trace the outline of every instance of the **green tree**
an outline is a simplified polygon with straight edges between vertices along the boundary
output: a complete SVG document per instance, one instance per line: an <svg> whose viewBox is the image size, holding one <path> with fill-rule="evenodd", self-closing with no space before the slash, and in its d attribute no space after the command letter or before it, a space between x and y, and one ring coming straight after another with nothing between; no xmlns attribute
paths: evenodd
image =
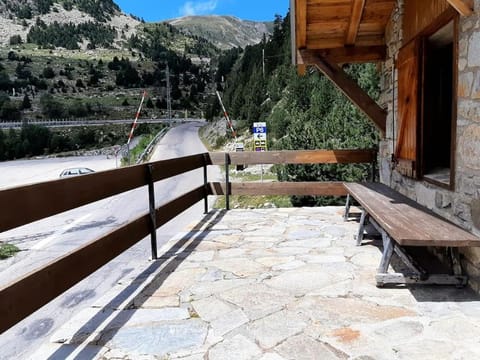
<svg viewBox="0 0 480 360"><path fill-rule="evenodd" d="M9 42L10 45L18 45L23 43L22 39L20 35L14 35L10 37Z"/></svg>
<svg viewBox="0 0 480 360"><path fill-rule="evenodd" d="M25 94L21 105L21 109L23 110L27 109L31 109L32 106L31 103L30 99L27 94Z"/></svg>
<svg viewBox="0 0 480 360"><path fill-rule="evenodd" d="M56 76L55 72L52 67L48 66L44 68L42 72L43 77L45 77L47 79L51 79L55 77Z"/></svg>
<svg viewBox="0 0 480 360"><path fill-rule="evenodd" d="M48 150L51 137L51 133L49 129L45 127L34 125L29 124L23 126L20 135L20 140L22 144L24 154L32 156L44 154Z"/></svg>
<svg viewBox="0 0 480 360"><path fill-rule="evenodd" d="M48 118L54 119L58 119L64 117L66 113L63 104L58 101L50 94L44 94L40 99L40 105L43 115Z"/></svg>

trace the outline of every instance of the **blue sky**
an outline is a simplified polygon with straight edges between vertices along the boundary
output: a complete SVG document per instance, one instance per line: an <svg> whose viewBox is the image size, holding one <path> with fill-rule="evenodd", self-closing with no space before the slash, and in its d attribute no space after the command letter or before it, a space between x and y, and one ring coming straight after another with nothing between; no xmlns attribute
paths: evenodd
<svg viewBox="0 0 480 360"><path fill-rule="evenodd" d="M135 15L148 21L159 21L189 15L232 15L245 20L266 21L273 21L275 14L285 16L289 7L289 0L114 0L125 13Z"/></svg>

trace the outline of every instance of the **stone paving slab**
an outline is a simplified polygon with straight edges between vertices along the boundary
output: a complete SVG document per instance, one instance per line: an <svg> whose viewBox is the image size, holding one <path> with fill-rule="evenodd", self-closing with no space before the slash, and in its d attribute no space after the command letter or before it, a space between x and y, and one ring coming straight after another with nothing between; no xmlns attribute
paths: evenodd
<svg viewBox="0 0 480 360"><path fill-rule="evenodd" d="M480 297L469 290L444 287L376 288L375 275L381 255L378 242L373 241L357 248L353 239L358 227L357 222L343 222L341 207L318 208L247 210L235 210L215 213L210 221L194 225L173 239L161 249L161 265L157 271L142 279L121 279L118 287L94 306L80 313L51 337L52 344L45 344L33 358L136 359L181 359L185 360L246 359L276 360L287 359L480 359Z"/></svg>

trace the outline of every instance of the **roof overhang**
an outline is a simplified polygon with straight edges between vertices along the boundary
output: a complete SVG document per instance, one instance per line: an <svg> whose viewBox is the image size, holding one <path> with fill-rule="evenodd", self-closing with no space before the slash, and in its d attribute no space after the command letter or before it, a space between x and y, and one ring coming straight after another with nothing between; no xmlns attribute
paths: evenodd
<svg viewBox="0 0 480 360"><path fill-rule="evenodd" d="M311 53L328 57L336 63L372 62L384 60L386 54L385 45L385 30L397 0L291 0L292 46L293 63L299 65L309 65L307 59L299 54Z"/></svg>
<svg viewBox="0 0 480 360"><path fill-rule="evenodd" d="M385 59L386 53L385 33L393 12L397 4L397 0L290 0L290 6L292 37L292 63L300 66L313 65L308 62L313 58L308 55L321 55L336 63L378 62ZM474 10L474 0L443 0L463 16L471 15ZM427 0L409 0L413 1L429 1Z"/></svg>

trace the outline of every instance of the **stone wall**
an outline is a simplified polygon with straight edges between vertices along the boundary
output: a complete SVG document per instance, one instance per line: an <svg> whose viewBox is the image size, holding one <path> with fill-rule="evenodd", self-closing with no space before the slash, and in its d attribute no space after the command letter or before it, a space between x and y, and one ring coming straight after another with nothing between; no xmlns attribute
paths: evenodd
<svg viewBox="0 0 480 360"><path fill-rule="evenodd" d="M475 0L475 13L468 17L461 17L459 24L458 91L455 167L455 191L450 191L423 181L416 181L403 176L393 168L391 161L396 135L394 128L397 123L397 83L398 75L393 66L397 54L402 44L402 21L404 0L398 0L398 4L392 16L392 21L387 30L388 60L383 64L382 73L382 94L380 100L381 105L388 109L386 138L380 143L379 150L380 172L380 181L390 186L437 213L477 235L480 235L480 0ZM480 248L467 248L462 250L463 258L463 264L470 276L472 286L480 292Z"/></svg>

